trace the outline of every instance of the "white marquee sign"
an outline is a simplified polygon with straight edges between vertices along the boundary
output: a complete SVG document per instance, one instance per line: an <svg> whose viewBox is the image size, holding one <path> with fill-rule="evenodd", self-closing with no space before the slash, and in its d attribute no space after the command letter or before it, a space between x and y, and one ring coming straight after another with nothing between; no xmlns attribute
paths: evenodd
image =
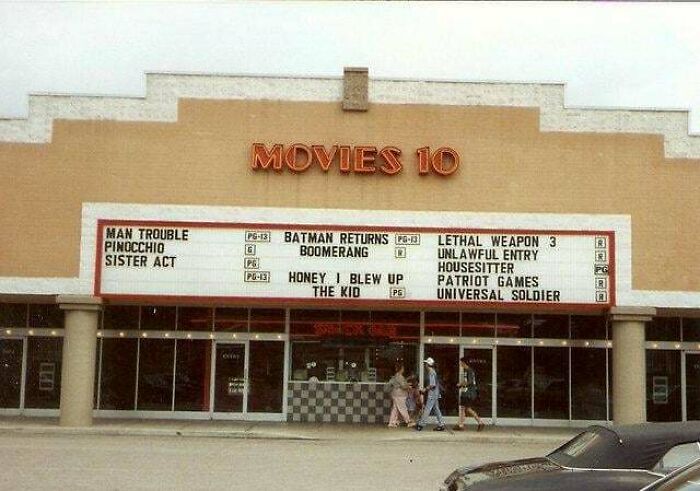
<svg viewBox="0 0 700 491"><path fill-rule="evenodd" d="M347 304L412 302L425 305L471 305L492 304L573 305L607 307L615 304L614 265L614 231L494 230L327 225L255 224L100 220L98 224L95 293L107 297L181 297L219 299L291 300L310 303Z"/></svg>

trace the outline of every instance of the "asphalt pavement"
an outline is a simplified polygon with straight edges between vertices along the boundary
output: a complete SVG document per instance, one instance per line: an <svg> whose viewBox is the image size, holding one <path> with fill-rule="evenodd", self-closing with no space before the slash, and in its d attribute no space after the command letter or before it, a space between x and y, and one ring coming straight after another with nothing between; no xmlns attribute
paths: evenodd
<svg viewBox="0 0 700 491"><path fill-rule="evenodd" d="M160 425L159 432L132 425L110 425L113 432L89 433L65 430L45 432L35 425L30 431L20 431L4 422L0 435L0 490L42 491L47 490L173 490L177 491L214 490L387 491L437 490L443 479L457 467L492 461L531 457L546 454L561 442L539 443L475 441L463 434L420 432L376 428L366 431L332 428L299 428L294 424L289 432L275 428L276 434L266 433L271 438L258 438L267 430L265 425L226 424L221 430L235 437L204 436L204 430L190 425ZM291 439L272 437L280 434L295 437Z"/></svg>

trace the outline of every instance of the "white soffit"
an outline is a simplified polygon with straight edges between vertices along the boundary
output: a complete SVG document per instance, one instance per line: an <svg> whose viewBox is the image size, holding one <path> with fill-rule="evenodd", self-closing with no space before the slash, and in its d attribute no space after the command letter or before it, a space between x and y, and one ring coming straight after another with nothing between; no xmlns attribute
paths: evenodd
<svg viewBox="0 0 700 491"><path fill-rule="evenodd" d="M342 78L318 78L204 75L170 74L146 74L146 97L127 97L56 95L30 95L28 119L0 119L0 142L45 143L51 141L53 119L177 122L177 101L182 98L226 100L270 100L338 102L342 99ZM688 111L644 109L636 110L580 108L565 108L564 103L565 84L418 81L386 80L370 80L370 102L382 104L423 104L467 106L535 107L540 109L540 130L545 131L651 134L663 135L666 158L700 159L700 136L688 135Z"/></svg>

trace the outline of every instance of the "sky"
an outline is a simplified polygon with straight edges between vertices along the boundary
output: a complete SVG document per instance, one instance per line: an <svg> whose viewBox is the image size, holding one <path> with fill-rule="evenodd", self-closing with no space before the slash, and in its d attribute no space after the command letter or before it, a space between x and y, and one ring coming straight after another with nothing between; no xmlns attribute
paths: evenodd
<svg viewBox="0 0 700 491"><path fill-rule="evenodd" d="M700 8L700 3L573 3L301 2L245 2L0 2L0 118L26 117L28 93L44 93L137 96L145 95L145 72L172 72L263 75L342 76L343 66L367 66L371 77L414 79L566 83L566 106L575 107L691 109L690 133L700 134Z"/></svg>

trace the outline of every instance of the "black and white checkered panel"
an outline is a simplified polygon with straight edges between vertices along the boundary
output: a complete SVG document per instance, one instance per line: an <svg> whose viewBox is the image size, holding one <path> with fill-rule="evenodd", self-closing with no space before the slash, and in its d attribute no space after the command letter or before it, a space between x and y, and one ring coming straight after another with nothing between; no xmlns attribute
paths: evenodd
<svg viewBox="0 0 700 491"><path fill-rule="evenodd" d="M299 422L358 423L384 423L388 422L391 407L391 396L384 384L352 383L336 383L290 382L288 389L288 421Z"/></svg>

